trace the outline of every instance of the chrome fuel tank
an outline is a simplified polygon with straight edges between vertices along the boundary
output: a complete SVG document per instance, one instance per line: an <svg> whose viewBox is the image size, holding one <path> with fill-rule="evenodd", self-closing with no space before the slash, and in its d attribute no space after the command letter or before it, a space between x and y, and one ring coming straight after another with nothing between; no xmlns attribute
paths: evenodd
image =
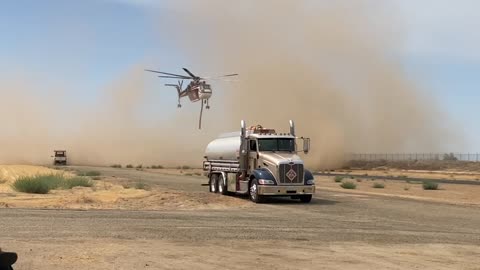
<svg viewBox="0 0 480 270"><path fill-rule="evenodd" d="M240 134L236 135L237 134L230 134L228 135L222 136L210 142L207 146L205 151L205 155L207 160L238 160L240 148L241 143Z"/></svg>

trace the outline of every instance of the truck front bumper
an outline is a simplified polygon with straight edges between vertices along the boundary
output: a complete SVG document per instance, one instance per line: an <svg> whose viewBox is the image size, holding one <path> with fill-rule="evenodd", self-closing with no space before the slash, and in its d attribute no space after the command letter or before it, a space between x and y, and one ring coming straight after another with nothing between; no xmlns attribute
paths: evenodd
<svg viewBox="0 0 480 270"><path fill-rule="evenodd" d="M301 195L305 195L314 194L315 192L315 186L313 185L291 186L277 186L259 185L258 188L258 194L261 195L269 195L267 196L273 195L280 196Z"/></svg>

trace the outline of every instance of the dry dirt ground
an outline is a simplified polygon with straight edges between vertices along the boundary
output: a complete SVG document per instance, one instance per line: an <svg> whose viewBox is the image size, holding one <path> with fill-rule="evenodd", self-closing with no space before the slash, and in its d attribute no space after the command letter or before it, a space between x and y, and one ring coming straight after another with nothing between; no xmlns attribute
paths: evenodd
<svg viewBox="0 0 480 270"><path fill-rule="evenodd" d="M199 185L205 182L205 178L193 175L165 174L160 170L146 171L106 168L73 168L84 170L99 170L108 184L123 186L124 182L142 181L159 191L159 197L164 192L177 192L186 196L180 202L194 195L204 199L206 207L195 201L188 207L171 205L154 211L136 210L77 210L0 208L0 247L5 250L13 250L19 253L18 269L253 269L463 269L480 269L480 212L477 206L458 205L382 196L368 193L358 194L347 193L343 190L329 190L328 182L335 184L331 178L319 179L318 191L311 204L304 204L286 199L275 199L266 204L253 205L244 198L207 194L207 187ZM221 209L209 206L210 199L222 200L228 198L232 203Z"/></svg>

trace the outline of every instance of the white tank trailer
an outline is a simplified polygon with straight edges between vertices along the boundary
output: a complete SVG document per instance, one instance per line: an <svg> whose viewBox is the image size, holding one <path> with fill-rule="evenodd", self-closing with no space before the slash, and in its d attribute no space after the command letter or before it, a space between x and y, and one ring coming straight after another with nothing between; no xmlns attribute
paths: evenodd
<svg viewBox="0 0 480 270"><path fill-rule="evenodd" d="M315 185L314 178L311 172L304 168L304 162L296 153L301 152L308 153L310 148L310 138L296 137L294 122L290 119L290 133L278 133L273 129L266 129L259 125L246 128L245 123L242 119L240 132L224 133L207 145L204 158L203 168L207 173L210 192L224 194L248 194L251 200L256 203L263 202L267 196L287 196L293 199L298 199L306 203L310 202L315 191ZM303 150L298 152L297 143L299 139L303 141Z"/></svg>

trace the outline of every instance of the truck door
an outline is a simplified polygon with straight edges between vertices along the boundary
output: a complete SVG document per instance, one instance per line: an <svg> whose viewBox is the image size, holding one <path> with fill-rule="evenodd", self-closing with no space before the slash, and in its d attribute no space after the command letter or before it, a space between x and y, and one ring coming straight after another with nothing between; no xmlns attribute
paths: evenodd
<svg viewBox="0 0 480 270"><path fill-rule="evenodd" d="M252 139L250 140L249 141L249 163L248 161L249 171L252 170L253 170L257 168L257 157L258 159L257 141L256 139Z"/></svg>

